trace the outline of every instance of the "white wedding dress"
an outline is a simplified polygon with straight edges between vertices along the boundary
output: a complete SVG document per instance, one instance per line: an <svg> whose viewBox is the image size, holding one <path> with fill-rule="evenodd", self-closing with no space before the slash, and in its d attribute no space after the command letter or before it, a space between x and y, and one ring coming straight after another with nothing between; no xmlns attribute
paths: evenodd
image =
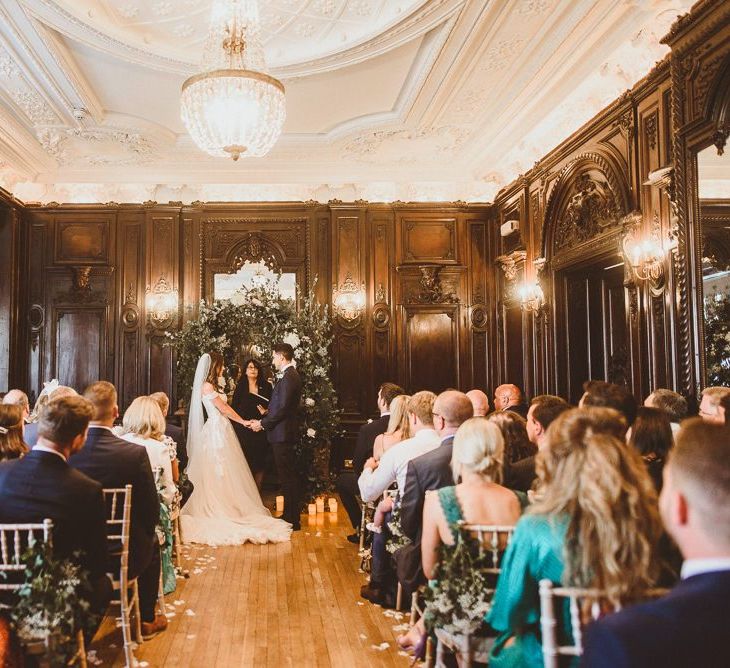
<svg viewBox="0 0 730 668"><path fill-rule="evenodd" d="M226 395L215 392L203 395L199 382L192 392L199 391L208 416L201 428L194 424L194 400L191 404L191 424L188 438L189 452L188 476L194 485L194 491L180 513L182 537L185 542L198 543L217 546L251 543L284 542L290 540L291 524L273 517L263 504L255 482L230 421L216 407L213 400L217 397L226 402Z"/></svg>

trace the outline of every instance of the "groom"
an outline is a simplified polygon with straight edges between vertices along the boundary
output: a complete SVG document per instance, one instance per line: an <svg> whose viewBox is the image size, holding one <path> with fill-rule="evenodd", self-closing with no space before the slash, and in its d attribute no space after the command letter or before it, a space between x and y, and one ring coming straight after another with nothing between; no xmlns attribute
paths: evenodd
<svg viewBox="0 0 730 668"><path fill-rule="evenodd" d="M277 343L273 348L272 364L277 371L280 378L273 388L267 414L260 420L251 421L251 428L255 431L265 430L268 441L272 447L279 480L284 494L284 512L283 519L293 525L293 530L300 530L300 479L296 467L295 444L299 437L298 415L302 389L301 379L293 363L293 347L286 343Z"/></svg>

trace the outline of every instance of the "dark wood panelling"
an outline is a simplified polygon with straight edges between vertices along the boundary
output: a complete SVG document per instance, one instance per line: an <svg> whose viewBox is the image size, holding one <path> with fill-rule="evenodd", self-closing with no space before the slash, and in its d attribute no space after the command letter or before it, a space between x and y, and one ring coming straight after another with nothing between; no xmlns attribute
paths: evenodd
<svg viewBox="0 0 730 668"><path fill-rule="evenodd" d="M399 255L402 262L422 263L427 262L457 263L457 219L453 218L433 216L423 217L401 213L399 217L401 230L399 249Z"/></svg>
<svg viewBox="0 0 730 668"><path fill-rule="evenodd" d="M402 312L405 356L402 383L412 392L427 389L437 393L449 388L461 388L459 368L459 328L458 324L459 306L454 306L435 307L405 307Z"/></svg>
<svg viewBox="0 0 730 668"><path fill-rule="evenodd" d="M81 307L54 308L53 317L53 326L55 330L53 352L52 377L59 379L62 384L81 389L98 379L107 377L106 370L106 309L102 307L89 308Z"/></svg>
<svg viewBox="0 0 730 668"><path fill-rule="evenodd" d="M92 220L80 222L73 222L66 220L58 220L55 225L55 242L54 263L59 264L109 264L109 257L110 221L106 220L97 222Z"/></svg>
<svg viewBox="0 0 730 668"><path fill-rule="evenodd" d="M4 392L23 383L21 358L19 354L21 330L19 318L19 311L21 295L20 277L21 273L21 234L20 209L12 202L4 203L4 198L0 193L0 392Z"/></svg>

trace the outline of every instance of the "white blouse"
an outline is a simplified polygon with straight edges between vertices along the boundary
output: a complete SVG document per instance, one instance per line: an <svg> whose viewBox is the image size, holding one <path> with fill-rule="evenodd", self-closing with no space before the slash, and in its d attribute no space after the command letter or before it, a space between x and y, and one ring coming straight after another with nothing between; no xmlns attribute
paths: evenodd
<svg viewBox="0 0 730 668"><path fill-rule="evenodd" d="M128 441L142 446L146 449L155 478L163 503L170 508L176 493L176 487L173 480L171 462L168 446L165 442L156 440L151 438L145 438L133 433L126 433L121 435L121 438Z"/></svg>

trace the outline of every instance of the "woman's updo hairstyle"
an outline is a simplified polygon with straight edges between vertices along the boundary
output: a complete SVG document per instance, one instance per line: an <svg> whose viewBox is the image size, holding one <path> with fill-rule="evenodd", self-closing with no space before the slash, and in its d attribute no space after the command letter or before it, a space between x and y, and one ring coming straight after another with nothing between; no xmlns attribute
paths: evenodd
<svg viewBox="0 0 730 668"><path fill-rule="evenodd" d="M469 419L460 426L454 438L452 460L451 464L455 482L458 482L465 472L477 474L494 483L501 484L503 477L504 440L501 431L498 426L481 417L475 417Z"/></svg>

